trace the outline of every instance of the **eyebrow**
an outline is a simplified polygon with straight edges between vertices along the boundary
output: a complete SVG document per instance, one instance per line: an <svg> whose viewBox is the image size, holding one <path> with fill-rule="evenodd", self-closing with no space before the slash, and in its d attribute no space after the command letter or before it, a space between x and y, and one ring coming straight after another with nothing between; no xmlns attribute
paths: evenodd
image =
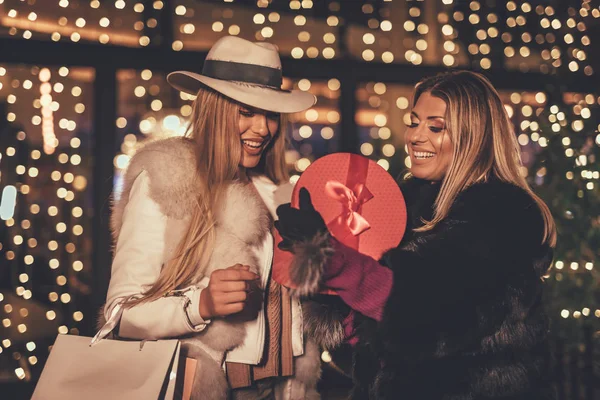
<svg viewBox="0 0 600 400"><path fill-rule="evenodd" d="M444 119L444 117L440 116L430 116L426 118L429 120L438 118L440 119ZM416 112L412 111L411 110L411 114L418 118L419 119L421 119Z"/></svg>

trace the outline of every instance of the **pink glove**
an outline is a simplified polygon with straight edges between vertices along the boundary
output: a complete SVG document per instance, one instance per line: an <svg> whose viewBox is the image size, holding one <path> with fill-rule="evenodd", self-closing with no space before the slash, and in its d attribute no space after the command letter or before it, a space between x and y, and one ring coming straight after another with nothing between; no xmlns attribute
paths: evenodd
<svg viewBox="0 0 600 400"><path fill-rule="evenodd" d="M369 256L364 255L331 237L331 242L334 252L324 270L323 283L325 287L335 290L342 300L352 309L378 321L382 319L384 308L391 291L393 283L393 272Z"/></svg>

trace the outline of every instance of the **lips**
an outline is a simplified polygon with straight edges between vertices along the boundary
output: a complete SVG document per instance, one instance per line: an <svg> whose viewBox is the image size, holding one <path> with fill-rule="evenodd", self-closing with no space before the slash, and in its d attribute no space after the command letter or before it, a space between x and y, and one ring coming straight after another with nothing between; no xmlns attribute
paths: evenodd
<svg viewBox="0 0 600 400"><path fill-rule="evenodd" d="M245 152L250 155L260 155L262 151L268 142L267 140L253 139L242 139L241 141Z"/></svg>
<svg viewBox="0 0 600 400"><path fill-rule="evenodd" d="M264 141L250 140L242 140L242 143L247 146L254 149L258 149L262 147L264 143Z"/></svg>
<svg viewBox="0 0 600 400"><path fill-rule="evenodd" d="M435 154L434 152L424 151L415 151L414 149L412 153L414 158L418 160L424 160L429 159L435 156Z"/></svg>

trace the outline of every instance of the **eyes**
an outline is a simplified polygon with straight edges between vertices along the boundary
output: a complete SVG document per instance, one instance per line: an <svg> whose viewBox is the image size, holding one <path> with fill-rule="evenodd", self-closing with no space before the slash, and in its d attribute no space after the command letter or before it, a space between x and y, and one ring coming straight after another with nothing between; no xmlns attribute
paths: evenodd
<svg viewBox="0 0 600 400"><path fill-rule="evenodd" d="M251 110L241 108L240 107L239 114L247 118L251 118L255 116L257 114L261 114ZM279 113L269 112L264 112L264 116L265 115L267 119L274 121L279 121L280 115Z"/></svg>
<svg viewBox="0 0 600 400"><path fill-rule="evenodd" d="M441 132L446 128L442 126L431 125L427 125L428 129L432 132L435 133L439 133ZM419 125L419 123L411 121L411 123L410 124L406 124L408 128L417 128Z"/></svg>

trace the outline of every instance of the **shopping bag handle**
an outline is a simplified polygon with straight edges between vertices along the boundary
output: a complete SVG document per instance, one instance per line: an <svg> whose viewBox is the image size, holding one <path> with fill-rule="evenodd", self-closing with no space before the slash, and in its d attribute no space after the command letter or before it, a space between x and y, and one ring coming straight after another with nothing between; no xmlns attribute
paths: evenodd
<svg viewBox="0 0 600 400"><path fill-rule="evenodd" d="M103 326L92 339L89 346L91 347L98 343L100 340L104 339L113 331L120 320L124 310L123 305L131 300L142 297L140 294L135 294L130 296L121 298L112 309L109 318ZM183 289L170 290L164 297L173 296L183 296L187 292L191 290L195 286L190 286ZM143 347L143 343L142 343L139 350Z"/></svg>
<svg viewBox="0 0 600 400"><path fill-rule="evenodd" d="M121 300L112 308L111 313L107 321L92 339L89 345L91 347L98 343L101 340L106 338L115 328L122 316L124 309L123 304L133 298L137 297L137 294Z"/></svg>

